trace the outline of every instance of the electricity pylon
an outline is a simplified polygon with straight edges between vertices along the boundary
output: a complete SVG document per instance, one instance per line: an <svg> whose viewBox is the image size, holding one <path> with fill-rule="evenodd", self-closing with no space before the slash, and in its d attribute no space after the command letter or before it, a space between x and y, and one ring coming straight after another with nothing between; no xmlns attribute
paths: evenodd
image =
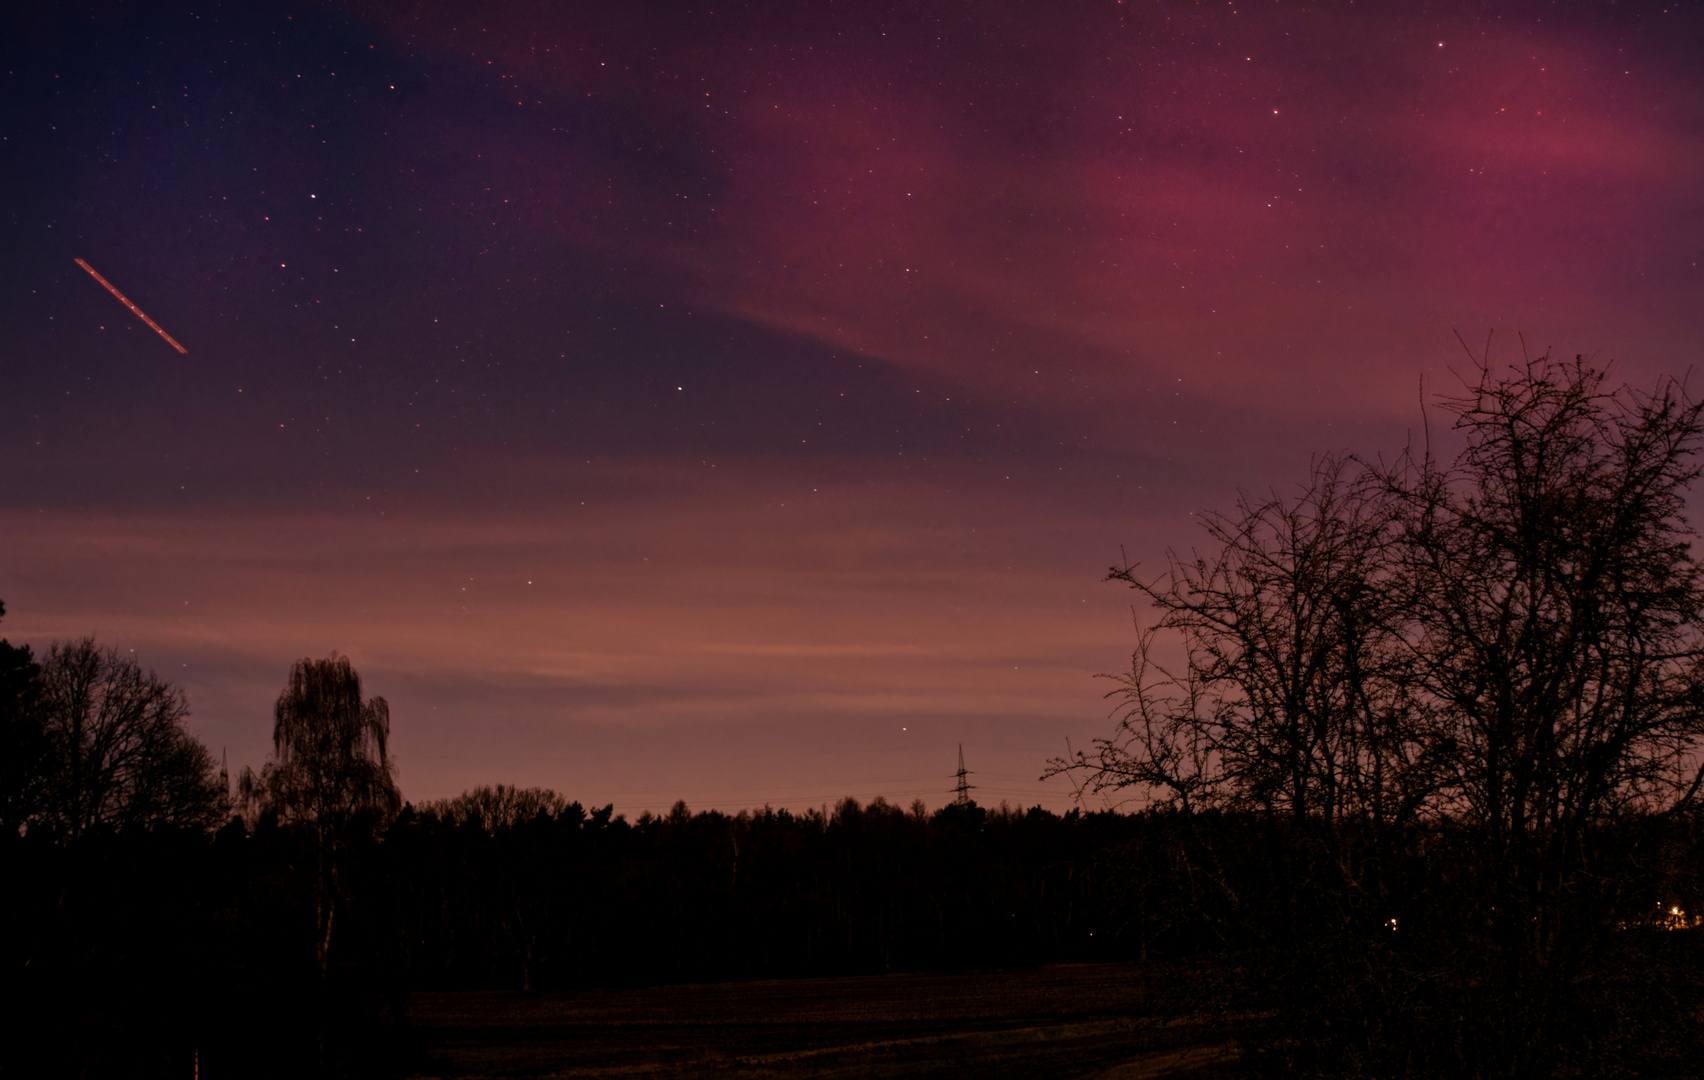
<svg viewBox="0 0 1704 1080"><path fill-rule="evenodd" d="M958 768L956 774L955 805L967 805L971 803L970 792L975 787L968 782L968 776L972 774L966 770L964 762L962 743L958 746Z"/></svg>

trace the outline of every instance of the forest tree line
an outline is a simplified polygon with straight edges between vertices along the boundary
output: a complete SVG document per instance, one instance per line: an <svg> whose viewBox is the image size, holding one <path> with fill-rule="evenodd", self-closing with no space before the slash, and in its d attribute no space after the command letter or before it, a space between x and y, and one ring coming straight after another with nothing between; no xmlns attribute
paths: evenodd
<svg viewBox="0 0 1704 1080"><path fill-rule="evenodd" d="M691 811L684 804L634 820L545 791L497 785L417 806L402 802L388 753L389 713L383 698L367 698L346 657L298 661L274 709L274 753L262 769L229 777L187 730L184 695L124 654L85 641L51 645L39 662L22 646L5 649L6 818L0 836L11 979L23 1016L3 1051L10 1074L73 1061L93 1075L171 1074L194 1054L207 1075L291 1075L320 1068L367 1073L406 1062L405 994L412 989L552 990L698 981L1000 967L1190 950L1203 931L1196 901L1181 895L1131 908L1137 846L1177 832L1177 822L1121 814L985 808L968 801L902 809L879 799L805 810Z"/></svg>

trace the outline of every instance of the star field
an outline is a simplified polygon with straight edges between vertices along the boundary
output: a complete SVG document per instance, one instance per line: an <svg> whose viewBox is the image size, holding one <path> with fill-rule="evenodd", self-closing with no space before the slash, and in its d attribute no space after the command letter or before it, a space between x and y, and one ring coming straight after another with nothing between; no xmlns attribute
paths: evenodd
<svg viewBox="0 0 1704 1080"><path fill-rule="evenodd" d="M8 15L0 30L0 313L9 331L0 380L0 588L13 641L95 634L184 683L198 734L237 765L260 762L279 681L294 658L341 649L392 704L404 794L431 799L482 782L537 784L618 809L816 804L846 795L944 801L958 742L996 800L1069 801L1036 778L1043 758L1106 727L1096 672L1121 667L1133 641L1127 595L1098 582L1122 546L1142 560L1197 540L1191 513L1296 480L1315 451L1394 452L1419 422L1417 388L1448 389L1466 338L1608 357L1633 382L1696 365L1704 339L1704 100L1698 13L1670 5L1359 8L1275 4L861 5L486 5L475 12L404 3L92 6ZM189 350L180 357L76 266L82 257Z"/></svg>

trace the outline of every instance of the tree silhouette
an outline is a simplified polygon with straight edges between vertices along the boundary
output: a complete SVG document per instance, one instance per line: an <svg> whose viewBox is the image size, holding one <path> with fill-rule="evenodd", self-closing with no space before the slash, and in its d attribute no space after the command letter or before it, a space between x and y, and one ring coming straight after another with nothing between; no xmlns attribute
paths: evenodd
<svg viewBox="0 0 1704 1080"><path fill-rule="evenodd" d="M1582 1019L1576 986L1608 976L1600 960L1615 953L1616 924L1657 898L1625 894L1626 876L1613 872L1629 822L1670 819L1695 807L1704 773L1704 569L1692 553L1684 503L1704 440L1703 406L1666 379L1650 393L1605 389L1603 374L1583 363L1541 359L1507 376L1493 376L1487 363L1465 396L1445 401L1468 444L1448 468L1425 457L1375 472L1394 511L1392 584L1403 621L1404 669L1448 753L1432 805L1438 815L1464 827L1467 882L1458 901L1480 995L1494 1002L1481 1037L1495 1049L1484 1066L1539 1075L1552 1069Z"/></svg>
<svg viewBox="0 0 1704 1080"><path fill-rule="evenodd" d="M279 822L301 826L311 837L316 854L313 888L316 910L315 955L322 978L326 974L333 929L341 895L339 876L341 850L357 831L373 833L393 818L401 803L388 753L389 711L384 697L363 700L361 680L346 657L335 654L324 660L301 659L292 667L287 686L276 701L272 756L258 776L246 768L239 782L239 793L246 809L274 815Z"/></svg>
<svg viewBox="0 0 1704 1080"><path fill-rule="evenodd" d="M1236 516L1205 515L1214 551L1186 561L1172 554L1167 573L1148 581L1135 565L1114 567L1109 576L1142 592L1161 617L1141 635L1129 674L1115 676L1120 703L1118 736L1098 743L1094 755L1056 763L1056 769L1088 768L1095 789L1138 787L1152 800L1188 809L1250 810L1330 823L1344 818L1383 829L1411 822L1436 786L1437 740L1420 722L1401 661L1399 622L1385 562L1394 523L1374 478L1350 475L1352 462L1329 456L1316 462L1308 487L1295 501L1240 502ZM1168 631L1184 645L1181 662L1162 659L1158 644Z"/></svg>
<svg viewBox="0 0 1704 1080"><path fill-rule="evenodd" d="M0 638L0 831L15 834L39 812L48 744L43 719L39 711L40 671L28 646L14 646ZM4 604L0 602L0 617L4 617Z"/></svg>
<svg viewBox="0 0 1704 1080"><path fill-rule="evenodd" d="M47 749L40 768L42 792L35 820L58 836L73 840L96 828L115 830L162 827L211 828L227 813L226 789L206 748L182 728L189 711L180 689L143 670L134 658L97 646L91 637L77 642L55 642L41 663L39 707Z"/></svg>
<svg viewBox="0 0 1704 1080"><path fill-rule="evenodd" d="M513 827L543 815L555 817L569 805L567 799L552 790L536 788L520 788L510 785L498 784L473 788L452 799L437 800L420 807L422 812L437 814L458 824L471 824L490 832Z"/></svg>
<svg viewBox="0 0 1704 1080"><path fill-rule="evenodd" d="M1094 789L1127 789L1180 809L1244 812L1269 822L1265 852L1277 893L1260 916L1294 973L1335 954L1366 976L1321 978L1353 997L1315 1031L1338 1052L1358 1038L1421 1071L1511 1076L1549 1075L1584 1044L1620 1045L1580 995L1611 984L1631 940L1621 929L1654 899L1625 865L1627 830L1683 815L1698 805L1704 737L1704 571L1691 552L1683 505L1704 439L1703 408L1670 379L1648 393L1606 389L1602 371L1546 355L1499 373L1483 357L1463 396L1443 400L1465 445L1452 464L1410 453L1387 465L1323 459L1300 498L1240 505L1236 515L1209 518L1210 554L1178 559L1152 581L1131 564L1110 573L1144 594L1159 614L1113 694L1120 702L1116 734L1050 769L1085 772ZM1289 994L1286 1009L1313 1009L1330 994ZM1169 664L1165 634L1183 647Z"/></svg>

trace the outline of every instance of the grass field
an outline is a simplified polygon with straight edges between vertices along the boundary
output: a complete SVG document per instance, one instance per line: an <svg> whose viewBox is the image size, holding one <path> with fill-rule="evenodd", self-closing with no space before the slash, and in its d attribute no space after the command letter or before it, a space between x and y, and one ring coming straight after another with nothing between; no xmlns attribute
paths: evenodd
<svg viewBox="0 0 1704 1080"><path fill-rule="evenodd" d="M1054 966L1020 971L901 975L661 987L631 990L538 994L494 992L415 994L409 1016L428 1063L419 1076L612 1078L712 1076L734 1078L947 1077L1120 1078L1231 1076L1235 1063L1215 1024L1193 1020L1169 1005L1175 999L1152 969L1112 964Z"/></svg>

